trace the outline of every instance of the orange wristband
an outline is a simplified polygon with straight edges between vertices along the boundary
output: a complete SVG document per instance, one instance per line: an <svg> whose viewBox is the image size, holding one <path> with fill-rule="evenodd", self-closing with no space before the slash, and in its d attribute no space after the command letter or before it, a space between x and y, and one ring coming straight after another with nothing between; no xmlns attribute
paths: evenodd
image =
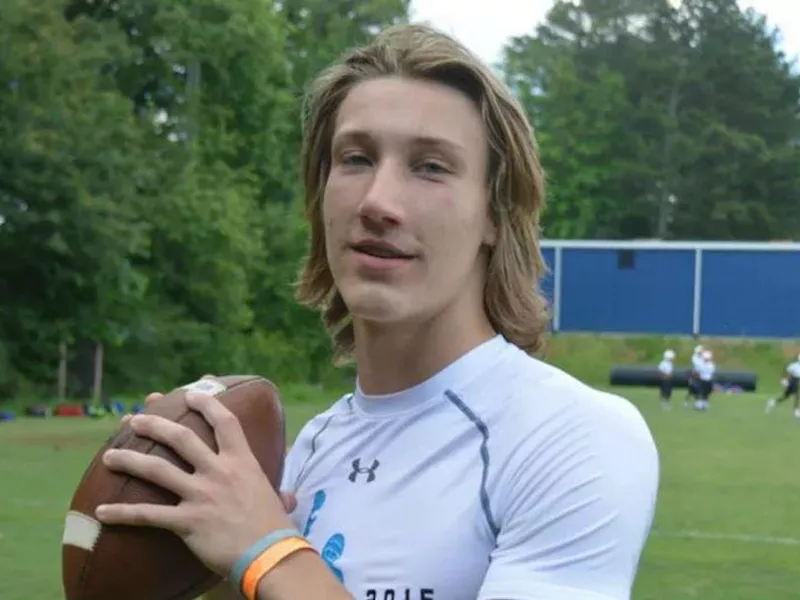
<svg viewBox="0 0 800 600"><path fill-rule="evenodd" d="M256 600L257 588L261 580L282 561L287 557L296 552L305 549L313 550L311 544L302 537L291 537L281 540L268 548L254 560L246 569L242 578L242 592L247 600Z"/></svg>

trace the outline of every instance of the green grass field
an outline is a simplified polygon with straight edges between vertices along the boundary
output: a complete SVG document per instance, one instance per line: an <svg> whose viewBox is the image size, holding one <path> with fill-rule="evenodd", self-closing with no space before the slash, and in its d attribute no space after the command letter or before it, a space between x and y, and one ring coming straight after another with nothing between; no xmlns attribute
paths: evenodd
<svg viewBox="0 0 800 600"><path fill-rule="evenodd" d="M765 395L716 396L708 415L682 409L681 401L670 412L660 409L654 390L620 390L641 408L657 439L662 461L660 500L653 532L646 548L633 598L637 600L673 600L697 598L705 600L788 600L797 598L800 563L800 475L795 460L800 448L800 423L793 419L787 405L768 416L764 414ZM54 418L0 423L0 487L0 599L5 600L55 600L63 598L60 586L60 543L62 520L72 491L92 455L117 426L116 420ZM338 391L328 394L306 388L296 395L284 389L286 398L302 396L303 400L287 405L287 414L292 437L305 420L331 401Z"/></svg>

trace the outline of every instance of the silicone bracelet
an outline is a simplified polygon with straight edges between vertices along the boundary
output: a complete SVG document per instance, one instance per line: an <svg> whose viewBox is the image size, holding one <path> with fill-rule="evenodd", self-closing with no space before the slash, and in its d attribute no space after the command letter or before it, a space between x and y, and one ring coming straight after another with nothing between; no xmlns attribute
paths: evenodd
<svg viewBox="0 0 800 600"><path fill-rule="evenodd" d="M257 600L258 585L263 578L287 557L298 551L306 549L314 550L308 541L300 537L291 537L280 540L268 548L249 565L243 574L241 591L243 596L248 600Z"/></svg>
<svg viewBox="0 0 800 600"><path fill-rule="evenodd" d="M282 529L271 532L253 544L236 562L231 569L228 579L234 585L235 589L241 589L243 575L248 566L260 555L271 546L280 541L287 538L300 536L300 533L295 529Z"/></svg>

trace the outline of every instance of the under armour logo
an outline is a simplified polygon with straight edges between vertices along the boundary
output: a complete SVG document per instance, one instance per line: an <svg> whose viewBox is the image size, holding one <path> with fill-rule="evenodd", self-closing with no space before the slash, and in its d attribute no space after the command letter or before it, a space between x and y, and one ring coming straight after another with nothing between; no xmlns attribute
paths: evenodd
<svg viewBox="0 0 800 600"><path fill-rule="evenodd" d="M352 471L348 477L351 482L355 482L359 474L367 474L366 482L368 483L374 481L376 477L375 472L381 463L377 460L374 460L369 468L361 467L361 462L358 458L352 461Z"/></svg>

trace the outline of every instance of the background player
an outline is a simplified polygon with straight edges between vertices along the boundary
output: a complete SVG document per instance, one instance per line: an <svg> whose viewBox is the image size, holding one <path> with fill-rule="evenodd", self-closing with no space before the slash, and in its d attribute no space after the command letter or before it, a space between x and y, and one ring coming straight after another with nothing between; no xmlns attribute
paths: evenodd
<svg viewBox="0 0 800 600"><path fill-rule="evenodd" d="M700 389L701 387L699 375L699 369L703 362L702 355L705 349L703 345L697 345L694 349L691 358L686 397L684 401L684 407L687 408L691 406L691 402L694 398L696 407L696 402L701 396Z"/></svg>
<svg viewBox="0 0 800 600"><path fill-rule="evenodd" d="M795 360L786 367L786 380L783 394L777 398L772 398L768 401L766 410L769 412L778 404L786 401L789 397L794 396L794 416L800 420L800 353Z"/></svg>
<svg viewBox="0 0 800 600"><path fill-rule="evenodd" d="M664 352L662 360L659 364L658 369L661 375L660 392L662 407L668 409L670 405L673 386L673 377L675 353L673 350L669 349Z"/></svg>
<svg viewBox="0 0 800 600"><path fill-rule="evenodd" d="M713 360L713 355L710 350L706 349L701 352L700 360L697 364L698 390L698 397L695 403L695 408L704 411L708 410L710 406L710 398L713 392L714 386L714 378L716 371L716 366Z"/></svg>

